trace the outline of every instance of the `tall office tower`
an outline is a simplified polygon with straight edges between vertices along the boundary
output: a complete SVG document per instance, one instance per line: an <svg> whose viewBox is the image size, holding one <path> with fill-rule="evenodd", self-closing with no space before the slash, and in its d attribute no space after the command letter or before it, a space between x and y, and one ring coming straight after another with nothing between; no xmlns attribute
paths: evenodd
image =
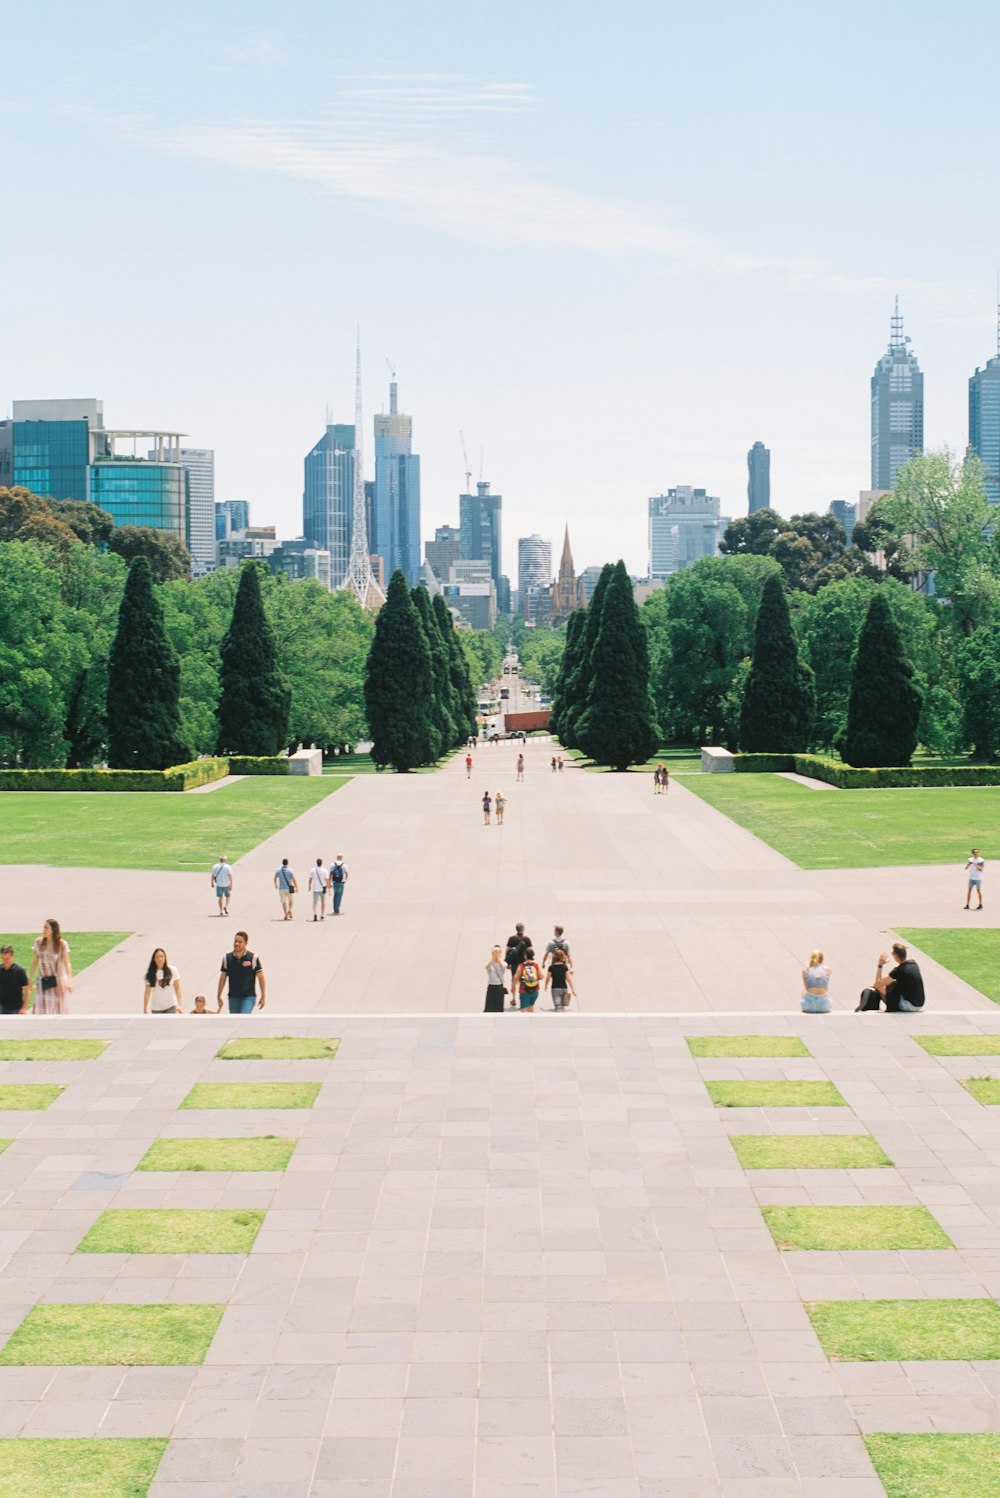
<svg viewBox="0 0 1000 1498"><path fill-rule="evenodd" d="M770 450L758 439L747 453L748 469L748 497L750 514L770 506Z"/></svg>
<svg viewBox="0 0 1000 1498"><path fill-rule="evenodd" d="M355 461L355 425L327 424L325 433L304 460L303 537L315 549L329 551L334 586L339 586L347 572L351 551Z"/></svg>
<svg viewBox="0 0 1000 1498"><path fill-rule="evenodd" d="M216 556L215 539L214 450L180 448L179 459L188 472L189 507L187 546L191 555L195 574L207 572L214 567Z"/></svg>
<svg viewBox="0 0 1000 1498"><path fill-rule="evenodd" d="M844 531L847 544L851 545L854 527L857 521L857 506L845 500L835 500L830 503L828 513L839 521Z"/></svg>
<svg viewBox="0 0 1000 1498"><path fill-rule="evenodd" d="M103 403L95 398L58 400L13 401L12 464L12 482L37 494L58 500L69 499L84 501L88 498L88 471L90 463L108 451L103 432Z"/></svg>
<svg viewBox="0 0 1000 1498"><path fill-rule="evenodd" d="M215 518L215 541L227 540L234 532L245 530L250 526L250 502L245 500L227 500L214 502Z"/></svg>
<svg viewBox="0 0 1000 1498"><path fill-rule="evenodd" d="M553 588L551 612L551 622L556 623L568 617L577 606L577 583L567 524L565 529L563 549L557 578Z"/></svg>
<svg viewBox="0 0 1000 1498"><path fill-rule="evenodd" d="M372 550L383 558L386 576L390 578L395 569L402 569L411 588L417 583L420 565L420 458L412 453L412 417L398 413L397 384L394 377L390 383L390 413L374 416L375 450L375 520Z"/></svg>
<svg viewBox="0 0 1000 1498"><path fill-rule="evenodd" d="M588 606L591 600L602 570L602 566L587 566L578 578L577 591L578 605L583 606Z"/></svg>
<svg viewBox="0 0 1000 1498"><path fill-rule="evenodd" d="M897 296L891 323L889 348L878 362L871 380L871 486L873 490L890 491L893 487L898 469L923 450L923 377L916 358L909 350L909 339L903 335L903 321Z"/></svg>
<svg viewBox="0 0 1000 1498"><path fill-rule="evenodd" d="M539 534L534 534L529 537L520 538L518 542L518 587L522 594L529 588L546 587L552 580L552 554L551 541L544 539Z"/></svg>
<svg viewBox="0 0 1000 1498"><path fill-rule="evenodd" d="M460 528L448 525L436 527L434 540L425 543L425 557L439 583L448 580L450 566L460 558Z"/></svg>
<svg viewBox="0 0 1000 1498"><path fill-rule="evenodd" d="M702 558L716 554L720 532L720 499L707 494L705 490L688 486L678 486L648 500L649 574L651 580L662 579Z"/></svg>
<svg viewBox="0 0 1000 1498"><path fill-rule="evenodd" d="M991 504L1000 504L1000 306L998 304L997 355L987 361L985 368L977 369L969 381L969 445L978 455L984 467L984 482L987 496Z"/></svg>
<svg viewBox="0 0 1000 1498"><path fill-rule="evenodd" d="M465 560L483 559L489 562L491 579L498 588L501 575L502 557L502 495L491 493L489 482L479 480L476 494L465 493L459 496L460 540L460 557Z"/></svg>

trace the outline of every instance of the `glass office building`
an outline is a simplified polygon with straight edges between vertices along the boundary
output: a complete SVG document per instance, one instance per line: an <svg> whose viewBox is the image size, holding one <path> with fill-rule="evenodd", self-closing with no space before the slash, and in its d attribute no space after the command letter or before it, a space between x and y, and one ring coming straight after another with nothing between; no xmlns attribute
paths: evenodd
<svg viewBox="0 0 1000 1498"><path fill-rule="evenodd" d="M146 527L173 532L184 541L188 531L188 471L182 463L152 462L139 459L111 459L94 463L90 469L90 492L85 497L111 514L116 525Z"/></svg>
<svg viewBox="0 0 1000 1498"><path fill-rule="evenodd" d="M347 574L351 551L355 452L355 424L328 424L324 435L304 459L303 538L313 548L330 553L330 571L334 587L340 587Z"/></svg>
<svg viewBox="0 0 1000 1498"><path fill-rule="evenodd" d="M897 299L891 325L890 343L887 351L878 362L871 380L871 486L873 490L892 491L898 469L915 456L923 452L924 399L923 377L916 358L909 348L909 339L903 335L903 322Z"/></svg>
<svg viewBox="0 0 1000 1498"><path fill-rule="evenodd" d="M370 536L370 551L382 557L386 577L390 578L395 570L402 569L411 587L417 584L420 568L420 458L412 453L412 417L398 412L397 384L394 379L390 384L390 411L374 417L375 460L374 526Z"/></svg>
<svg viewBox="0 0 1000 1498"><path fill-rule="evenodd" d="M87 500L87 472L90 459L90 428L86 419L71 420L15 420L13 424L13 483L36 494L59 500Z"/></svg>
<svg viewBox="0 0 1000 1498"><path fill-rule="evenodd" d="M983 370L977 369L969 381L969 445L978 455L984 467L984 484L990 504L1000 504L1000 351L998 356L989 360Z"/></svg>
<svg viewBox="0 0 1000 1498"><path fill-rule="evenodd" d="M481 558L489 562L491 579L498 588L502 566L502 495L491 493L489 482L478 481L476 494L467 493L459 495L460 539L460 557L466 560Z"/></svg>
<svg viewBox="0 0 1000 1498"><path fill-rule="evenodd" d="M749 513L752 514L764 508L770 508L770 450L758 439L747 453L748 469L748 491Z"/></svg>

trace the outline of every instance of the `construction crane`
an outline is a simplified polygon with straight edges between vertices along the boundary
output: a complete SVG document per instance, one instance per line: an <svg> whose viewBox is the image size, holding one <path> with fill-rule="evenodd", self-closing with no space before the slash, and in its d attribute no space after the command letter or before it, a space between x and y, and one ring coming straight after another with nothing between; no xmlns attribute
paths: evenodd
<svg viewBox="0 0 1000 1498"><path fill-rule="evenodd" d="M465 492L471 494L471 475L472 471L470 465L463 432L460 431L460 438L464 463L466 487Z"/></svg>

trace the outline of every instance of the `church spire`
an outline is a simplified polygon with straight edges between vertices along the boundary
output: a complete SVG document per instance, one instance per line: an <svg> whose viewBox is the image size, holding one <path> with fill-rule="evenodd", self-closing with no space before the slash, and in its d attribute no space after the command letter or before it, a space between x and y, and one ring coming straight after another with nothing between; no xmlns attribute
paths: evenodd
<svg viewBox="0 0 1000 1498"><path fill-rule="evenodd" d="M368 548L367 519L364 478L362 393L360 339L358 339L356 358L356 395L355 418L354 474L352 514L351 551L347 573L341 585L343 589L353 591L363 607L370 612L377 612L386 598L373 574Z"/></svg>
<svg viewBox="0 0 1000 1498"><path fill-rule="evenodd" d="M566 577L575 579L574 563L570 543L567 522L564 533L564 541L559 571L560 580Z"/></svg>

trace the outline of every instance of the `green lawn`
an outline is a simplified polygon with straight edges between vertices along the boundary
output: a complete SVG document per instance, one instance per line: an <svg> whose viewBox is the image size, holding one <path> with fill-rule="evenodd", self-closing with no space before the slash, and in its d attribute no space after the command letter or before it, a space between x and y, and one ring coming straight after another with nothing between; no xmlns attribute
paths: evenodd
<svg viewBox="0 0 1000 1498"><path fill-rule="evenodd" d="M294 1109L313 1107L321 1086L315 1082L288 1083L272 1082L268 1083L196 1083L179 1106L183 1109Z"/></svg>
<svg viewBox="0 0 1000 1498"><path fill-rule="evenodd" d="M917 1206L858 1207L854 1206L792 1207L765 1206L761 1210L777 1246L784 1250L821 1250L828 1251L901 1249L935 1249L952 1247L951 1240L926 1208Z"/></svg>
<svg viewBox="0 0 1000 1498"><path fill-rule="evenodd" d="M109 1042L97 1040L62 1038L38 1038L0 1040L0 1061L68 1061L96 1059L104 1052Z"/></svg>
<svg viewBox="0 0 1000 1498"><path fill-rule="evenodd" d="M23 1084L0 1084L0 1111L41 1111L47 1109L65 1089L61 1086L53 1084L25 1083Z"/></svg>
<svg viewBox="0 0 1000 1498"><path fill-rule="evenodd" d="M1000 787L968 787L818 792L773 774L731 774L690 777L684 785L801 867L813 869L954 863L956 908L963 904L965 883L961 867L970 847L1000 842Z"/></svg>
<svg viewBox="0 0 1000 1498"><path fill-rule="evenodd" d="M804 1043L797 1037L763 1036L709 1036L685 1037L692 1056L713 1058L730 1057L738 1058L747 1057L806 1057L810 1054Z"/></svg>
<svg viewBox="0 0 1000 1498"><path fill-rule="evenodd" d="M68 932L62 933L71 950L71 965L73 973L77 974L117 946L132 933L121 931ZM29 933L11 933L0 935L0 945L12 945L15 950L15 958L27 971L30 967L33 942L37 939L39 932Z"/></svg>
<svg viewBox="0 0 1000 1498"><path fill-rule="evenodd" d="M167 1172L188 1171L240 1172L253 1171L281 1171L286 1168L298 1141L272 1136L236 1139L224 1138L161 1139L153 1143L136 1168L141 1171Z"/></svg>
<svg viewBox="0 0 1000 1498"><path fill-rule="evenodd" d="M993 1299L976 1299L831 1301L806 1304L806 1309L824 1351L832 1361L989 1360L1000 1359L1000 1306Z"/></svg>
<svg viewBox="0 0 1000 1498"><path fill-rule="evenodd" d="M990 1077L970 1077L961 1080L961 1084L977 1101L986 1106L995 1106L1000 1105L1000 1078Z"/></svg>
<svg viewBox="0 0 1000 1498"><path fill-rule="evenodd" d="M167 1438L126 1439L122 1438L88 1439L21 1438L0 1440L0 1498L51 1498L55 1495L69 1495L73 1498L146 1498L167 1445Z"/></svg>
<svg viewBox="0 0 1000 1498"><path fill-rule="evenodd" d="M336 775L311 777L249 777L207 794L94 792L90 793L0 792L0 822L4 829L4 859L7 864L43 863L59 867L153 868L160 870L203 870L206 876L219 855L224 852L231 861L241 857L347 782Z"/></svg>
<svg viewBox="0 0 1000 1498"><path fill-rule="evenodd" d="M224 1044L217 1054L217 1059L236 1060L329 1059L335 1056L339 1045L339 1039L298 1037L272 1037L255 1039L234 1039Z"/></svg>
<svg viewBox="0 0 1000 1498"><path fill-rule="evenodd" d="M993 1056L1000 1055L1000 1036L964 1035L943 1034L912 1038L930 1055L945 1057L980 1056Z"/></svg>
<svg viewBox="0 0 1000 1498"><path fill-rule="evenodd" d="M762 1169L790 1170L809 1169L849 1169L886 1167L892 1163L872 1136L862 1135L792 1135L730 1136L730 1142L743 1169Z"/></svg>
<svg viewBox="0 0 1000 1498"><path fill-rule="evenodd" d="M955 928L900 928L901 938L912 944L996 1003L1000 1004L1000 928L967 929ZM956 885L956 906L961 892L960 875ZM956 918L973 919L973 915L966 916L964 911L958 911Z"/></svg>
<svg viewBox="0 0 1000 1498"><path fill-rule="evenodd" d="M875 1433L863 1438L887 1498L1000 1498L1000 1435L992 1433L928 1434Z"/></svg>
<svg viewBox="0 0 1000 1498"><path fill-rule="evenodd" d="M34 1306L0 1352L0 1366L62 1366L85 1365L120 1366L165 1366L202 1364L225 1308L223 1304L152 1304L55 1303Z"/></svg>
<svg viewBox="0 0 1000 1498"><path fill-rule="evenodd" d="M846 1106L846 1101L831 1081L742 1081L708 1080L705 1084L710 1096L717 1107L811 1107Z"/></svg>
<svg viewBox="0 0 1000 1498"><path fill-rule="evenodd" d="M155 1209L110 1209L101 1215L78 1246L78 1252L138 1254L146 1253L175 1254L221 1253L232 1254L249 1252L264 1220L263 1210L191 1209Z"/></svg>

